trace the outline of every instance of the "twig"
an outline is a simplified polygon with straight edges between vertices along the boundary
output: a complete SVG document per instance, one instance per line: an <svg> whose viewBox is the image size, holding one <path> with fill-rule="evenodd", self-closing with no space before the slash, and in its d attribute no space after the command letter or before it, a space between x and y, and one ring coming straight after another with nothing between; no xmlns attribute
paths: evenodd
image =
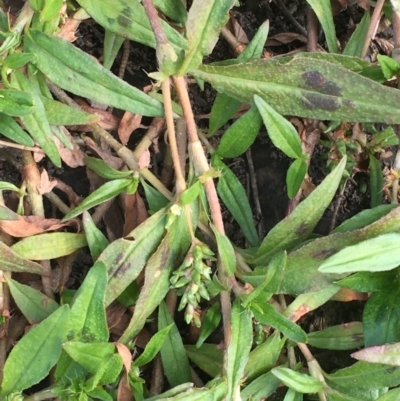
<svg viewBox="0 0 400 401"><path fill-rule="evenodd" d="M22 150L25 150L40 153L45 153L42 149L38 147L34 147L22 145L15 143L10 142L2 140L0 140L0 146L2 146L14 148Z"/></svg>
<svg viewBox="0 0 400 401"><path fill-rule="evenodd" d="M305 28L295 19L285 5L282 0L275 0L275 1L281 9L284 14L292 23L298 30L302 35L307 36L307 32Z"/></svg>
<svg viewBox="0 0 400 401"><path fill-rule="evenodd" d="M363 48L361 53L360 58L363 59L366 57L369 46L372 39L373 38L378 27L379 21L381 17L382 13L382 9L385 2L385 0L378 0L373 13L370 23L369 29L366 36Z"/></svg>
<svg viewBox="0 0 400 401"><path fill-rule="evenodd" d="M128 62L129 58L130 50L130 41L129 39L125 39L123 43L123 49L121 61L120 66L118 73L118 77L121 79L123 79Z"/></svg>
<svg viewBox="0 0 400 401"><path fill-rule="evenodd" d="M258 221L257 226L258 230L258 234L261 238L265 233L265 229L264 225L262 212L260 203L258 189L256 181L255 172L251 151L249 148L246 152L250 182L251 187L253 196L254 208Z"/></svg>
<svg viewBox="0 0 400 401"><path fill-rule="evenodd" d="M313 9L309 6L307 6L307 51L310 52L316 52L318 47L318 19Z"/></svg>
<svg viewBox="0 0 400 401"><path fill-rule="evenodd" d="M329 233L332 232L335 227L337 219L337 216L341 205L344 198L344 192L346 188L347 182L347 180L346 180L341 191L340 192L337 200L335 206L329 230Z"/></svg>

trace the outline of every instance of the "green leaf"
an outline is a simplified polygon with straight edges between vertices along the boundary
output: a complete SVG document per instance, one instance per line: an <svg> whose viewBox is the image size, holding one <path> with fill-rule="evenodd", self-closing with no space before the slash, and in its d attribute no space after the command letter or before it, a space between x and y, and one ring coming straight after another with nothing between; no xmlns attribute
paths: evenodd
<svg viewBox="0 0 400 401"><path fill-rule="evenodd" d="M90 214L87 211L83 212L82 221L87 241L93 261L96 261L100 255L109 244L109 242L105 236L97 227L94 223Z"/></svg>
<svg viewBox="0 0 400 401"><path fill-rule="evenodd" d="M379 363L386 364L394 366L400 366L400 343L395 343L393 344L387 344L380 346L369 347L351 354L352 357L356 359L371 363Z"/></svg>
<svg viewBox="0 0 400 401"><path fill-rule="evenodd" d="M124 178L110 181L104 184L100 187L94 191L81 202L78 206L68 213L65 216L62 221L66 221L75 217L87 210L104 202L115 197L126 190L131 183L133 179Z"/></svg>
<svg viewBox="0 0 400 401"><path fill-rule="evenodd" d="M33 146L34 143L31 137L17 124L13 118L5 114L0 113L0 133L17 143L27 146Z"/></svg>
<svg viewBox="0 0 400 401"><path fill-rule="evenodd" d="M330 53L338 53L338 49L336 37L334 21L333 22L332 8L330 0L307 0L308 4L311 6L318 18L324 31L328 47Z"/></svg>
<svg viewBox="0 0 400 401"><path fill-rule="evenodd" d="M92 170L101 177L111 180L127 178L134 173L131 171L120 171L115 169L110 166L103 160L97 158L91 157L85 157L84 160L85 165Z"/></svg>
<svg viewBox="0 0 400 401"><path fill-rule="evenodd" d="M400 388L396 388L398 389L393 389L389 391L385 394L378 398L376 401L396 401L399 399L400 395Z"/></svg>
<svg viewBox="0 0 400 401"><path fill-rule="evenodd" d="M350 231L363 228L364 227L375 222L376 221L386 215L392 210L399 206L394 204L386 204L377 206L371 209L364 210L357 214L351 218L346 220L333 231L334 233L339 232L343 232Z"/></svg>
<svg viewBox="0 0 400 401"><path fill-rule="evenodd" d="M356 244L362 241L387 233L400 232L400 208L396 208L386 216L372 224L362 229L343 233L332 234L328 236L316 239L310 242L288 255L288 260L280 290L281 293L298 294L315 291L332 285L333 282L344 277L344 274L328 274L319 272L318 268L325 259L347 246Z"/></svg>
<svg viewBox="0 0 400 401"><path fill-rule="evenodd" d="M217 228L211 223L211 227L214 233L217 242L218 252L219 257L225 272L229 278L230 277L233 276L236 270L236 258L235 254L234 249L230 241L226 235L219 232Z"/></svg>
<svg viewBox="0 0 400 401"><path fill-rule="evenodd" d="M232 333L229 345L227 350L225 370L226 372L226 378L228 387L227 400L233 400L238 391L249 356L252 344L252 337L253 337L251 313L240 306L240 300L236 299L232 306L231 321Z"/></svg>
<svg viewBox="0 0 400 401"><path fill-rule="evenodd" d="M191 376L189 363L179 330L175 324L171 315L164 301L162 301L159 306L158 321L158 326L159 330L169 327L170 329L161 348L161 357L165 374L171 386L174 387L187 382L191 382Z"/></svg>
<svg viewBox="0 0 400 401"><path fill-rule="evenodd" d="M218 326L220 322L222 317L221 312L221 308L219 302L215 302L207 311L202 322L200 333L198 339L196 343L196 347L199 348L204 342Z"/></svg>
<svg viewBox="0 0 400 401"><path fill-rule="evenodd" d="M188 249L191 241L187 220L187 214L182 212L178 215L172 216L173 213L170 209L170 218L174 218L168 229L167 233L156 251L152 254L147 263L145 271L145 280L139 297L136 303L134 313L128 327L119 341L124 343L129 341L139 333L144 325L148 317L160 303L164 298L170 288L170 275L172 270L178 267L181 260ZM192 221L192 225L196 227L197 221L197 206L195 203L190 205Z"/></svg>
<svg viewBox="0 0 400 401"><path fill-rule="evenodd" d="M4 397L9 394L19 392L29 388L43 379L47 376L50 370L56 363L60 355L68 321L69 309L66 304L57 310L22 337L12 350L5 363L3 374L3 378L0 395Z"/></svg>
<svg viewBox="0 0 400 401"><path fill-rule="evenodd" d="M81 338L87 341L107 341L109 336L104 305L104 297L107 279L106 266L101 262L97 262L89 271L82 284L76 293L71 306L70 320L68 325L69 335L77 338Z"/></svg>
<svg viewBox="0 0 400 401"><path fill-rule="evenodd" d="M10 116L15 116L19 117L27 115L33 112L35 104L35 101L31 94L23 91L8 89L7 90L1 89L0 92L0 112Z"/></svg>
<svg viewBox="0 0 400 401"><path fill-rule="evenodd" d="M218 147L217 152L221 157L236 157L245 152L254 142L261 127L262 120L260 114L255 106L252 106L249 110L231 125L225 132Z"/></svg>
<svg viewBox="0 0 400 401"><path fill-rule="evenodd" d="M0 220L16 221L21 219L19 215L8 208L0 205ZM6 190L9 188L3 188ZM18 192L20 191L17 188ZM7 184L9 183L4 183Z"/></svg>
<svg viewBox="0 0 400 401"><path fill-rule="evenodd" d="M169 204L169 200L163 195L151 186L146 183L146 181L141 179L141 183L145 192L146 199L150 209L149 208L149 213L152 214L157 212L165 207Z"/></svg>
<svg viewBox="0 0 400 401"><path fill-rule="evenodd" d="M0 252L1 266L2 270L13 272L26 272L43 275L46 274L43 268L40 264L33 262L22 257L15 251L9 247L0 240Z"/></svg>
<svg viewBox="0 0 400 401"><path fill-rule="evenodd" d="M113 343L103 342L86 343L74 341L70 341L63 344L63 348L72 359L84 367L89 373L95 374L102 360L110 356L115 353L116 346Z"/></svg>
<svg viewBox="0 0 400 401"><path fill-rule="evenodd" d="M125 39L125 38L112 32L105 28L104 46L103 57L103 66L108 70L110 70L121 47Z"/></svg>
<svg viewBox="0 0 400 401"><path fill-rule="evenodd" d="M241 102L237 100L233 99L229 96L222 93L218 93L213 104L210 116L208 136L212 136L216 131L229 121L238 110L241 104Z"/></svg>
<svg viewBox="0 0 400 401"><path fill-rule="evenodd" d="M286 178L286 183L288 192L288 196L291 200L295 197L299 190L307 172L307 163L302 159L296 159L290 166L288 170Z"/></svg>
<svg viewBox="0 0 400 401"><path fill-rule="evenodd" d="M49 36L43 33L31 30L25 33L25 50L36 54L34 64L41 71L54 83L64 89L77 95L91 99L95 96L97 102L105 104L135 113L150 116L163 116L162 104L153 99L115 76L85 53L66 41L55 36Z"/></svg>
<svg viewBox="0 0 400 401"><path fill-rule="evenodd" d="M385 291L379 291L371 295L366 304L364 309L363 316L365 346L367 347L400 341L400 331L399 310L400 302L399 298L400 288L399 282L396 280Z"/></svg>
<svg viewBox="0 0 400 401"><path fill-rule="evenodd" d="M185 345L185 347L187 354L191 361L197 365L200 369L212 377L216 377L221 373L223 365L223 350L218 348L216 344L203 343L200 347L198 347L191 345Z"/></svg>
<svg viewBox="0 0 400 401"><path fill-rule="evenodd" d="M385 234L361 242L355 245L348 246L327 259L321 264L318 270L324 273L348 273L360 271L385 271L393 269L400 264L400 234Z"/></svg>
<svg viewBox="0 0 400 401"><path fill-rule="evenodd" d="M276 111L259 96L255 95L254 100L260 113L266 127L269 136L274 145L287 155L288 157L295 158L302 158L303 154L301 146L301 142L298 134L292 124Z"/></svg>
<svg viewBox="0 0 400 401"><path fill-rule="evenodd" d="M377 151L381 151L386 147L399 145L399 139L393 128L394 127L388 126L390 127L387 127L382 131L374 134L374 135L372 139L368 144L368 145L371 150L373 149L377 149Z"/></svg>
<svg viewBox="0 0 400 401"><path fill-rule="evenodd" d="M262 401L274 393L280 384L280 380L270 372L269 372L254 380L241 391L241 396L243 400Z"/></svg>
<svg viewBox="0 0 400 401"><path fill-rule="evenodd" d="M187 12L181 0L154 0L154 5L167 16L173 20L181 23L185 23L187 19Z"/></svg>
<svg viewBox="0 0 400 401"><path fill-rule="evenodd" d="M383 291L391 287L396 279L397 275L396 269L391 271L379 272L359 272L351 275L343 279L336 282L335 284L346 287L358 292L370 292Z"/></svg>
<svg viewBox="0 0 400 401"><path fill-rule="evenodd" d="M160 330L153 336L147 344L142 354L138 358L133 361L133 365L138 367L146 364L153 360L162 347L166 339L174 325L175 324L171 323ZM166 313L168 311L167 309L162 312Z"/></svg>
<svg viewBox="0 0 400 401"><path fill-rule="evenodd" d="M123 292L138 276L147 262L150 256L155 252L161 241L164 234L166 221L166 211L163 209L158 212L149 218L130 233L127 238L118 239L109 245L100 256L98 260L103 262L108 268L108 281L106 290L105 303L107 306Z"/></svg>
<svg viewBox="0 0 400 401"><path fill-rule="evenodd" d="M272 297L274 293L278 293L279 291L280 282L282 278L283 272L286 267L287 255L285 251L276 254L272 259L265 270L266 270L265 276L263 277L261 282L256 284L256 288L251 291L244 299L242 303L243 307L247 307L252 301L256 300L259 302L266 302Z"/></svg>
<svg viewBox="0 0 400 401"><path fill-rule="evenodd" d="M200 181L196 181L196 182L183 192L182 193L180 197L180 200L183 206L191 203L199 196L201 189L202 185Z"/></svg>
<svg viewBox="0 0 400 401"><path fill-rule="evenodd" d="M283 382L285 385L294 390L303 393L316 393L322 389L322 382L306 374L300 373L288 368L284 367L279 367L272 369L271 373Z"/></svg>
<svg viewBox="0 0 400 401"><path fill-rule="evenodd" d="M121 0L112 3L107 0L79 0L77 1L95 21L106 29L120 36L143 44L155 48L156 44L155 38L147 16L145 10L138 0L128 1L130 0ZM187 44L186 40L177 31L164 21L160 19L163 30L171 44L178 50L186 48Z"/></svg>
<svg viewBox="0 0 400 401"><path fill-rule="evenodd" d="M49 124L56 125L72 125L89 124L97 122L101 119L97 115L91 114L85 112L74 108L55 100L48 98L44 96L40 96L44 106L47 119Z"/></svg>
<svg viewBox="0 0 400 401"><path fill-rule="evenodd" d="M399 63L392 58L384 55L378 55L377 57L383 73L386 79L388 80L392 78L392 77L400 72L400 67Z"/></svg>
<svg viewBox="0 0 400 401"><path fill-rule="evenodd" d="M356 394L361 390L381 389L385 387L394 387L400 385L400 368L395 368L391 365L379 364L373 364L361 361L356 363L349 367L337 371L333 374L326 374L325 376L330 387L339 389L343 388L351 389Z"/></svg>
<svg viewBox="0 0 400 401"><path fill-rule="evenodd" d="M32 113L28 115L21 116L21 119L24 125L30 134L40 145L51 160L57 167L61 167L61 160L56 146L53 139L53 134L51 130L50 125L47 119L44 106L40 96L33 84L29 81L27 77L17 70L11 74L11 80L12 84L29 93L35 101L35 107Z"/></svg>
<svg viewBox="0 0 400 401"><path fill-rule="evenodd" d="M215 169L221 170L222 175L218 181L217 190L218 194L239 225L246 239L251 246L258 246L260 243L254 222L252 212L247 195L242 185L233 172L215 155L212 160L212 164Z"/></svg>
<svg viewBox="0 0 400 401"><path fill-rule="evenodd" d="M370 18L370 13L366 11L362 19L358 24L356 28L342 52L343 55L358 57L360 57L365 40L370 24L371 16Z"/></svg>
<svg viewBox="0 0 400 401"><path fill-rule="evenodd" d="M323 349L340 350L350 350L362 347L364 343L363 334L363 324L360 322L351 322L336 326L333 326L323 330L314 332L308 334L308 344L314 347Z"/></svg>
<svg viewBox="0 0 400 401"><path fill-rule="evenodd" d="M283 401L303 401L303 394L296 391L290 388L289 388L287 392Z"/></svg>
<svg viewBox="0 0 400 401"><path fill-rule="evenodd" d="M62 232L56 232L52 233L46 233L28 237L23 239L12 246L12 249L24 258L34 260L49 260L68 255L87 245L85 236L81 234Z"/></svg>
<svg viewBox="0 0 400 401"><path fill-rule="evenodd" d="M373 155L370 155L369 165L370 175L371 197L371 208L381 205L383 201L383 175L380 163Z"/></svg>
<svg viewBox="0 0 400 401"><path fill-rule="evenodd" d="M275 309L271 304L267 303L262 304L254 302L250 304L250 308L256 320L262 324L269 325L275 328L283 333L287 337L293 341L297 342L306 343L307 341L307 336L305 332L295 323L290 320L275 310Z"/></svg>
<svg viewBox="0 0 400 401"><path fill-rule="evenodd" d="M59 307L58 303L40 292L29 286L21 284L11 278L7 278L7 283L9 287L12 297L24 316L26 317L30 324L35 324L40 322L58 309Z"/></svg>
<svg viewBox="0 0 400 401"><path fill-rule="evenodd" d="M316 309L320 306L324 304L335 294L339 291L340 287L336 285L332 285L326 287L321 290L307 293L297 296L293 302L287 307L283 313L283 315L289 318L294 321L296 321L302 316L307 313Z"/></svg>
<svg viewBox="0 0 400 401"><path fill-rule="evenodd" d="M275 331L268 339L251 351L247 364L244 371L244 376L249 382L262 374L266 373L274 367L276 363L281 352L281 350L285 342L281 339L279 331Z"/></svg>
<svg viewBox="0 0 400 401"><path fill-rule="evenodd" d="M225 25L229 17L229 10L235 5L235 0L210 0L206 1L200 0L194 0L188 14L186 25L186 35L188 42L188 48L182 65L177 75L183 75L195 68L201 63L203 57L211 53L218 39L220 31Z"/></svg>
<svg viewBox="0 0 400 401"><path fill-rule="evenodd" d="M394 106L400 102L400 94L397 90L383 86L348 70L336 64L315 58L305 57L297 57L288 62L280 60L268 59L254 60L249 62L227 66L221 66L203 65L192 73L195 77L207 81L218 91L226 94L244 103L252 104L254 95L258 95L279 113L283 115L291 115L322 120L335 120L365 122L380 122L390 124L396 124L400 122L400 111Z"/></svg>
<svg viewBox="0 0 400 401"><path fill-rule="evenodd" d="M259 264L265 264L275 253L285 249L289 250L306 239L312 231L321 217L326 208L331 202L340 183L347 159L343 158L339 164L309 196L295 208L293 212L273 228L264 239L255 257L254 263Z"/></svg>

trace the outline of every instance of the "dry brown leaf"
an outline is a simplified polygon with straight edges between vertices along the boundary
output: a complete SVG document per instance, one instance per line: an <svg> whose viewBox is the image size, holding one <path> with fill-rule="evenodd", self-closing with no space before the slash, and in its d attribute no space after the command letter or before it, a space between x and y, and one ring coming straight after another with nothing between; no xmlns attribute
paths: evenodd
<svg viewBox="0 0 400 401"><path fill-rule="evenodd" d="M15 215L18 220L0 220L0 229L12 236L20 238L27 237L45 232L57 230L63 227L68 226L76 226L77 224L76 220L72 220L62 224L60 219L48 219L38 216L20 216L16 214Z"/></svg>
<svg viewBox="0 0 400 401"><path fill-rule="evenodd" d="M300 34L291 32L285 32L273 36L269 38L268 39L266 43L267 46L279 46L283 44L287 44L297 40L304 43L307 43L307 38L304 36Z"/></svg>
<svg viewBox="0 0 400 401"><path fill-rule="evenodd" d="M38 186L36 188L38 193L41 195L51 192L53 189L57 184L57 180L50 180L48 174L46 170L43 170L40 175L40 182Z"/></svg>
<svg viewBox="0 0 400 401"><path fill-rule="evenodd" d="M139 155L138 165L140 169L150 167L150 160L151 162L150 154L149 150L145 150Z"/></svg>
<svg viewBox="0 0 400 401"><path fill-rule="evenodd" d="M63 133L70 141L73 145L72 149L67 148L61 143L59 139L54 136L53 137L54 142L57 147L60 156L63 162L70 167L75 168L79 166L83 166L84 164L83 159L85 155L74 141L71 134L65 127L61 126L60 128L63 132Z"/></svg>
<svg viewBox="0 0 400 401"><path fill-rule="evenodd" d="M127 372L124 372L120 381L118 385L117 396L117 401L133 401L133 397L132 392L130 388L127 376Z"/></svg>
<svg viewBox="0 0 400 401"><path fill-rule="evenodd" d="M129 372L131 368L132 360L132 355L129 349L126 345L123 344L118 342L113 342L116 347L118 352L122 359L126 372Z"/></svg>
<svg viewBox="0 0 400 401"><path fill-rule="evenodd" d="M91 138L87 137L85 137L85 142L88 147L89 147L109 165L114 168L118 170L120 170L124 163L121 158L114 156L111 155L109 151L105 151L98 146Z"/></svg>
<svg viewBox="0 0 400 401"><path fill-rule="evenodd" d="M132 230L138 226L148 218L147 210L143 200L137 192L133 194L128 194L124 196L125 215L124 218L125 222L123 236L127 236Z"/></svg>
<svg viewBox="0 0 400 401"><path fill-rule="evenodd" d="M247 35L240 24L238 22L233 16L231 16L227 25L228 29L232 32L238 41L245 44L249 43L249 39L248 39Z"/></svg>
<svg viewBox="0 0 400 401"><path fill-rule="evenodd" d="M141 126L142 115L138 114L134 114L128 111L124 113L124 114L119 124L118 129L118 135L120 140L123 145L127 144L131 135L135 130Z"/></svg>

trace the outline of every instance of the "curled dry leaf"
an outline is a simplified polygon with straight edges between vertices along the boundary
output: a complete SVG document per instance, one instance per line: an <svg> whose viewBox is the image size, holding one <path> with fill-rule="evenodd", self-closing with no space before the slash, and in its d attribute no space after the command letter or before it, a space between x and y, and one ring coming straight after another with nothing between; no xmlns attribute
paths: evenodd
<svg viewBox="0 0 400 401"><path fill-rule="evenodd" d="M73 219L67 222L63 223L58 219L48 219L38 216L20 216L16 214L17 220L0 220L0 229L10 235L17 238L27 237L45 232L57 230L63 227L68 226L77 226L77 221Z"/></svg>
<svg viewBox="0 0 400 401"><path fill-rule="evenodd" d="M118 385L117 397L117 401L133 401L133 397L132 392L130 388L127 376L127 372L124 372Z"/></svg>
<svg viewBox="0 0 400 401"><path fill-rule="evenodd" d="M73 145L73 150L66 147L55 137L53 137L55 145L56 145L60 156L64 163L73 168L84 165L83 159L85 155L81 150L78 145L74 142L70 133L65 127L61 126L60 128L63 132L63 133L70 141Z"/></svg>
<svg viewBox="0 0 400 401"><path fill-rule="evenodd" d="M138 165L140 169L150 167L150 153L148 150L144 150L140 155L139 158Z"/></svg>
<svg viewBox="0 0 400 401"><path fill-rule="evenodd" d="M118 170L120 170L122 167L124 163L119 157L112 156L109 151L106 151L100 148L91 138L87 137L85 137L85 144L89 147L102 159L110 166Z"/></svg>
<svg viewBox="0 0 400 401"><path fill-rule="evenodd" d="M304 36L300 34L289 32L285 32L273 36L267 39L266 46L279 46L283 44L287 44L297 40L303 43L307 43L307 38Z"/></svg>
<svg viewBox="0 0 400 401"><path fill-rule="evenodd" d="M120 355L127 373L128 372L129 372L131 368L132 359L132 355L128 347L125 345L119 342L115 342L114 344L116 347L119 354Z"/></svg>
<svg viewBox="0 0 400 401"><path fill-rule="evenodd" d="M43 170L40 175L40 181L39 185L36 186L37 192L41 195L51 192L53 188L57 185L57 180L50 180L49 176L46 170Z"/></svg>
<svg viewBox="0 0 400 401"><path fill-rule="evenodd" d="M123 236L127 236L131 231L145 221L148 217L146 206L143 200L139 194L136 192L133 194L128 194L124 195L124 207L125 213L124 220L125 220Z"/></svg>
<svg viewBox="0 0 400 401"><path fill-rule="evenodd" d="M119 124L118 129L118 135L120 140L123 145L127 144L131 135L135 130L141 126L142 115L136 114L128 111L124 113L124 114Z"/></svg>

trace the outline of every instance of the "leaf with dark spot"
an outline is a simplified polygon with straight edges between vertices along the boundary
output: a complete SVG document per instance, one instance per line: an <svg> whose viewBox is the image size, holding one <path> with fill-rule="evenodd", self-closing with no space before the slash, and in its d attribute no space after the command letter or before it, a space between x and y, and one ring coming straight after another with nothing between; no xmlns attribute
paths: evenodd
<svg viewBox="0 0 400 401"><path fill-rule="evenodd" d="M390 124L400 124L400 92L396 89L389 88L342 67L335 63L316 58L302 57L297 57L290 60L262 59L231 65L222 66L218 65L203 65L191 74L208 82L219 92L223 93L244 103L253 104L254 94L259 96L278 112L284 115L291 115L322 120L334 120L354 122L380 122ZM356 58L346 57L347 63Z"/></svg>

